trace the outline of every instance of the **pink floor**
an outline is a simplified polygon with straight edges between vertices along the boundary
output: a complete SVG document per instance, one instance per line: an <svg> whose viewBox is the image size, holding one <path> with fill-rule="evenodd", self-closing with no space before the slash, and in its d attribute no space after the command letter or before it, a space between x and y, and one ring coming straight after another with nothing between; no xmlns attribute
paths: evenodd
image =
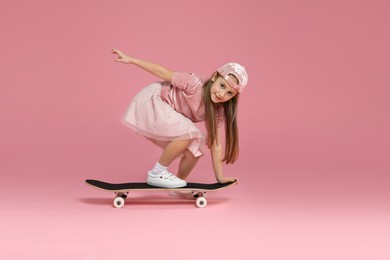
<svg viewBox="0 0 390 260"><path fill-rule="evenodd" d="M202 209L196 208L193 201L181 200L168 198L166 192L137 192L132 194L124 208L116 210L112 205L112 194L91 188L83 183L84 179L93 175L85 170L57 170L55 176L52 169L40 168L35 177L17 181L20 172L10 170L0 192L1 201L1 259L184 259L371 259L380 260L390 259L390 250L388 246L390 235L390 210L388 204L389 196L381 189L367 193L350 190L346 193L337 188L332 190L316 189L294 184L287 188L286 183L265 179L263 183L256 185L244 180L237 186L221 191L208 194L208 206Z"/></svg>

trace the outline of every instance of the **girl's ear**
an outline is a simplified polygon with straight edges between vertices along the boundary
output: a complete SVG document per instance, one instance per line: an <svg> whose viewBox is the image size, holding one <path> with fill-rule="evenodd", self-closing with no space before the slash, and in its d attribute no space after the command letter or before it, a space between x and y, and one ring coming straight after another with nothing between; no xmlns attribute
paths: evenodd
<svg viewBox="0 0 390 260"><path fill-rule="evenodd" d="M216 72L212 75L211 82L214 82L216 80L217 76L217 72Z"/></svg>

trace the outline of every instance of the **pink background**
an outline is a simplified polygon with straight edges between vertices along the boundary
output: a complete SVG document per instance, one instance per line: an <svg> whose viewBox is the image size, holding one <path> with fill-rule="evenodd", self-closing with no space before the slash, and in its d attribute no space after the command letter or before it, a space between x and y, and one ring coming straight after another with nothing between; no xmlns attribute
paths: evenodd
<svg viewBox="0 0 390 260"><path fill-rule="evenodd" d="M390 64L389 3L385 1L286 1L181 1L21 1L1 0L0 5L0 123L0 227L1 259L156 259L214 259L389 259L390 223L389 198ZM209 206L198 210L191 201L169 199L164 192L135 192L122 210L111 208L112 194L90 188L83 183L87 177L115 182L144 181L147 170L158 158L161 151L120 123L120 119L132 98L141 88L157 79L135 67L112 62L115 57L109 51L116 47L131 55L160 63L173 70L192 71L207 76L223 63L236 61L246 65L249 75L249 85L240 100L239 115L241 157L236 164L225 167L225 175L239 177L241 185L208 195ZM206 155L194 171L189 181L214 182L210 156Z"/></svg>

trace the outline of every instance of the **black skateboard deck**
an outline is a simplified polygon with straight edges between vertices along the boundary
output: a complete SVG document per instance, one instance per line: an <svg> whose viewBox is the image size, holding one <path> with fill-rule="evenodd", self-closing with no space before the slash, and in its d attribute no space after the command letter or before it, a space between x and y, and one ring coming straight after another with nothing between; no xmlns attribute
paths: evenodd
<svg viewBox="0 0 390 260"><path fill-rule="evenodd" d="M115 192L116 196L114 200L114 206L117 208L121 208L124 206L126 197L130 191L143 190L168 190L191 191L193 196L196 200L196 205L201 208L207 206L206 192L219 190L235 184L235 182L225 183L226 184L216 183L211 184L197 183L187 183L187 186L178 188L165 188L148 185L147 183L138 182L122 183L109 183L97 180L87 179L85 182L95 188L101 189L106 191Z"/></svg>

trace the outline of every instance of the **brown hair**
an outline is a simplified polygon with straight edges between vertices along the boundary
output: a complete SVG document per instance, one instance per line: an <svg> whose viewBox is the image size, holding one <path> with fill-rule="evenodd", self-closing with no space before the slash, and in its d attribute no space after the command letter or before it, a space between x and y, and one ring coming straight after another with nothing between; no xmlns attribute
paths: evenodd
<svg viewBox="0 0 390 260"><path fill-rule="evenodd" d="M223 161L226 161L226 164L233 163L238 159L239 151L238 129L237 124L237 107L239 94L237 94L228 101L223 103L218 104L214 104L211 99L210 89L213 83L214 82L210 79L204 83L203 88L203 103L205 106L205 123L207 131L207 144L209 148L212 148L217 140L218 120L220 120L219 116L222 111L224 116L225 130L225 152L224 156Z"/></svg>

